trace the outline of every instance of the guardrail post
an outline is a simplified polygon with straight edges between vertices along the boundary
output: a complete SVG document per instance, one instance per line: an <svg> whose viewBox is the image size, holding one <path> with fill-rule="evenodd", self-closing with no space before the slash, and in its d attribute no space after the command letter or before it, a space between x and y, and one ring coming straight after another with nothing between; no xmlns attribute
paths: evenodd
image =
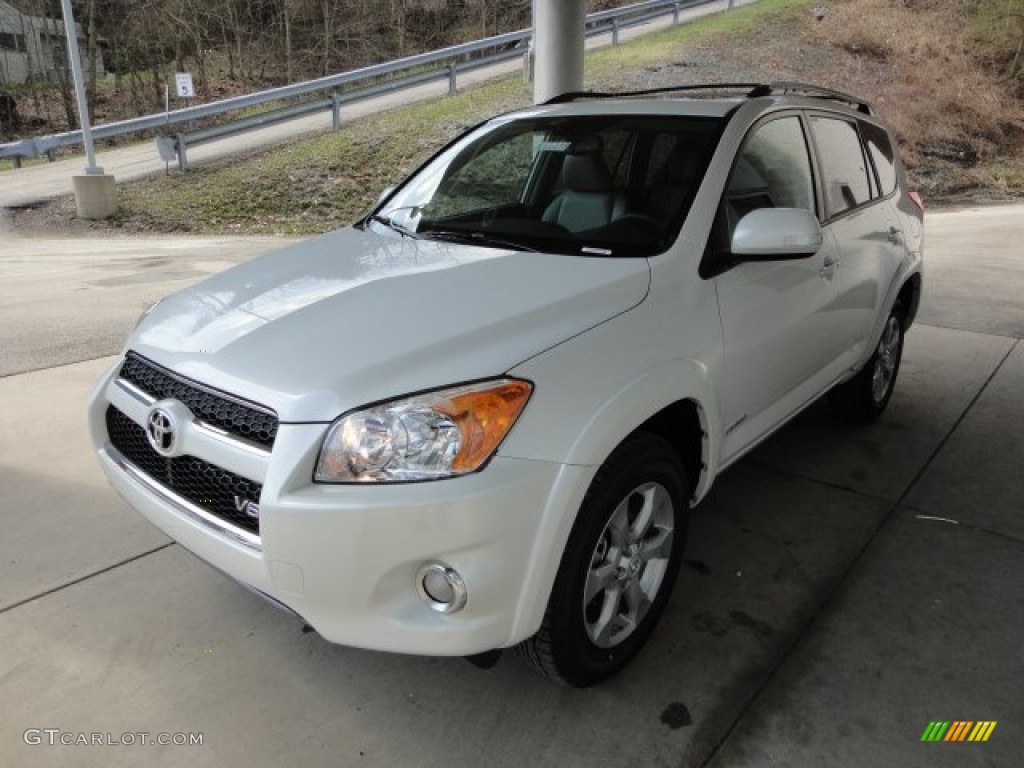
<svg viewBox="0 0 1024 768"><path fill-rule="evenodd" d="M20 169L22 166L22 160L21 156L17 155L11 157L14 169Z"/></svg>
<svg viewBox="0 0 1024 768"><path fill-rule="evenodd" d="M184 134L178 133L175 138L175 146L178 156L178 160L179 170L183 172L187 171L188 165L187 161L186 142Z"/></svg>
<svg viewBox="0 0 1024 768"><path fill-rule="evenodd" d="M455 95L457 92L457 84L456 80L457 76L457 63L453 60L448 65L449 95Z"/></svg>
<svg viewBox="0 0 1024 768"><path fill-rule="evenodd" d="M341 104L338 89L333 90L331 95L332 109L332 125L334 130L340 129L341 125Z"/></svg>
<svg viewBox="0 0 1024 768"><path fill-rule="evenodd" d="M612 23L612 45L619 45L619 33L618 18L613 16Z"/></svg>
<svg viewBox="0 0 1024 768"><path fill-rule="evenodd" d="M734 0L728 0L728 9L733 9L734 5Z"/></svg>
<svg viewBox="0 0 1024 768"><path fill-rule="evenodd" d="M673 25L677 25L679 23L680 11L680 7L679 3L673 3Z"/></svg>

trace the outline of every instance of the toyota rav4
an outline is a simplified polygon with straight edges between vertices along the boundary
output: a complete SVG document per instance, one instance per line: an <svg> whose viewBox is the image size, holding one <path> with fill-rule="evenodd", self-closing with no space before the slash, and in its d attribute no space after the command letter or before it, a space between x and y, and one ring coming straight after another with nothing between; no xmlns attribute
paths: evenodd
<svg viewBox="0 0 1024 768"><path fill-rule="evenodd" d="M691 86L628 94L567 94L550 103L496 117L462 134L386 195L363 221L239 265L161 301L145 315L90 400L90 434L108 480L131 505L196 555L301 617L330 642L412 654L483 656L516 645L540 671L577 687L595 684L623 668L649 638L676 579L686 539L688 511L708 493L716 476L823 394L851 421L874 420L889 401L921 292L923 205L907 185L893 139L866 104L851 96L803 84Z"/></svg>

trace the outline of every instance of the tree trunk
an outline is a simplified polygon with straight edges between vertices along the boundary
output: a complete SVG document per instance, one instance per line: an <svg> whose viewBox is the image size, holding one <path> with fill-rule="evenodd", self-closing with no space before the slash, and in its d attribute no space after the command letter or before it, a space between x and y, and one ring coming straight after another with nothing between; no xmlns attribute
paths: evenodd
<svg viewBox="0 0 1024 768"><path fill-rule="evenodd" d="M86 76L87 102L90 115L95 115L98 55L98 46L95 13L95 0L89 0L87 14L88 21L87 32L87 66L88 70Z"/></svg>
<svg viewBox="0 0 1024 768"><path fill-rule="evenodd" d="M406 13L405 0L391 0L392 21L396 32L396 38L398 57L404 57L406 49Z"/></svg>
<svg viewBox="0 0 1024 768"><path fill-rule="evenodd" d="M332 3L328 0L323 0L322 4L323 14L323 56L321 70L321 75L326 76L330 71L330 65L331 55L333 48L333 38L334 34L333 23Z"/></svg>
<svg viewBox="0 0 1024 768"><path fill-rule="evenodd" d="M0 133L16 133L20 128L20 121L18 113L16 100L12 92L0 89ZM4 85L7 84L5 78Z"/></svg>
<svg viewBox="0 0 1024 768"><path fill-rule="evenodd" d="M21 33L26 42L26 82L33 82L40 74L37 68L41 54L39 47L34 45L35 37L32 33L32 27L26 24L26 16L21 16ZM29 92L32 98L34 113L42 118L44 111L39 88L30 88Z"/></svg>
<svg viewBox="0 0 1024 768"><path fill-rule="evenodd" d="M283 0L282 4L283 8L285 70L285 76L286 84L291 84L293 81L292 39L291 34L291 21L289 4L289 0Z"/></svg>
<svg viewBox="0 0 1024 768"><path fill-rule="evenodd" d="M223 50L227 53L229 70L228 77L232 80L236 80L235 57L235 53L231 44L224 18L221 16L219 20Z"/></svg>
<svg viewBox="0 0 1024 768"><path fill-rule="evenodd" d="M55 76L68 130L73 130L79 127L74 105L73 86L72 78L69 71L70 63L70 56L67 46L67 39L60 34L56 19L62 18L62 10L58 1L51 7L55 13L54 17L44 20L44 27L49 29L48 33L50 40L56 42L51 44L51 55L53 59ZM75 35L77 30L64 28L64 35L70 34Z"/></svg>
<svg viewBox="0 0 1024 768"><path fill-rule="evenodd" d="M239 18L233 14L233 22L237 55L239 78L244 81L247 79L247 73L244 58L243 41L242 26Z"/></svg>
<svg viewBox="0 0 1024 768"><path fill-rule="evenodd" d="M152 83L154 91L154 103L156 106L156 111L163 111L164 107L165 96L162 82L160 62L156 56L150 54L149 61Z"/></svg>

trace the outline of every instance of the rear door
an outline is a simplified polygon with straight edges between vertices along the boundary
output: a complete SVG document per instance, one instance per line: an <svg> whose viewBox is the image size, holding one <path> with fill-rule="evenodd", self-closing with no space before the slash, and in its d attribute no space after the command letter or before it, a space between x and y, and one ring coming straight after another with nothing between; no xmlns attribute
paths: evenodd
<svg viewBox="0 0 1024 768"><path fill-rule="evenodd" d="M844 357L852 366L862 357L890 284L903 257L903 234L891 202L895 187L895 169L892 163L892 147L883 131L875 126L847 117L828 113L810 114L809 122L822 178L826 225L839 245L837 278L836 331ZM881 172L876 172L875 163L882 166Z"/></svg>

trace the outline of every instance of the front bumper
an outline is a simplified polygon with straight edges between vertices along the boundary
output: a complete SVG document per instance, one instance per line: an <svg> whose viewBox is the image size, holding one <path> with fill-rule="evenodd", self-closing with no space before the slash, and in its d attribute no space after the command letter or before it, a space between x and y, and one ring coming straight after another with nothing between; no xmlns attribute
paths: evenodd
<svg viewBox="0 0 1024 768"><path fill-rule="evenodd" d="M103 415L111 402L141 425L141 409L117 383L117 366L100 383L90 404L90 433L103 470L118 494L169 536L218 569L296 612L329 641L369 649L438 656L467 655L514 644L536 630L537 600L546 600L548 594L529 577L533 561L545 548L539 538L558 513L554 499L564 496L565 484L585 483L585 470L554 463L497 457L480 473L442 481L389 485L324 485L312 483L313 467L327 424L281 424L272 452L261 457L198 432L185 434L185 441L209 460L263 484L259 508L259 536L244 538L222 529L136 468L109 442ZM453 567L465 582L469 596L464 610L446 615L433 610L418 593L415 576L430 561Z"/></svg>

